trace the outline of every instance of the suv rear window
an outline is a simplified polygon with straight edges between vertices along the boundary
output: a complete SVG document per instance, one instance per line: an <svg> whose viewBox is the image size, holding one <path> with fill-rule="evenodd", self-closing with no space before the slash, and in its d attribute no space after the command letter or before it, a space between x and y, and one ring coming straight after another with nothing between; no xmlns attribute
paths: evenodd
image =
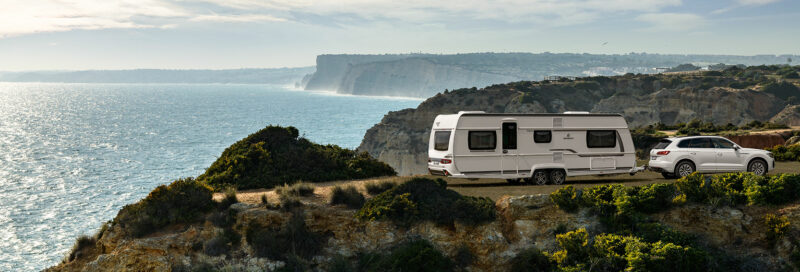
<svg viewBox="0 0 800 272"><path fill-rule="evenodd" d="M668 145L672 143L671 140L662 139L662 140L657 143L653 148L654 149L663 149L667 147Z"/></svg>
<svg viewBox="0 0 800 272"><path fill-rule="evenodd" d="M436 131L434 134L434 149L440 151L447 151L449 147L449 143L451 132L449 131Z"/></svg>

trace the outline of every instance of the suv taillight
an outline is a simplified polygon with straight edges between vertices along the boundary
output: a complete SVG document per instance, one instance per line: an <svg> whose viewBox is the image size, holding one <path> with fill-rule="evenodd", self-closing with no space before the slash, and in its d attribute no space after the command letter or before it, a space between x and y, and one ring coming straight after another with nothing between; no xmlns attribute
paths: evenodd
<svg viewBox="0 0 800 272"><path fill-rule="evenodd" d="M659 151L655 154L660 155L667 155L671 152L669 151Z"/></svg>
<svg viewBox="0 0 800 272"><path fill-rule="evenodd" d="M440 162L440 164L448 164L452 163L452 160L448 159L441 159Z"/></svg>

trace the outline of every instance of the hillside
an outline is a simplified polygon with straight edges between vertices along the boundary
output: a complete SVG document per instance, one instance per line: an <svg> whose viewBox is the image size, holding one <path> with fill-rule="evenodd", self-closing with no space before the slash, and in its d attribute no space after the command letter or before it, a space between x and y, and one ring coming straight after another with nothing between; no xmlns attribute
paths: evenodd
<svg viewBox="0 0 800 272"><path fill-rule="evenodd" d="M696 55L627 54L619 55L529 53L472 53L449 55L421 54L386 55L322 55L317 57L316 71L296 84L308 90L327 90L345 94L417 97L429 97L445 89L480 87L501 83L524 80L540 80L547 76L609 76L630 73L655 73L660 67L672 67L687 63L706 65L719 63L753 65L785 63L789 56L762 55L758 56Z"/></svg>
<svg viewBox="0 0 800 272"><path fill-rule="evenodd" d="M260 202L239 203L231 193L214 202L208 189L191 180L176 181L173 185L160 187L144 200L126 207L94 236L80 239L65 261L46 271L589 271L790 271L800 266L800 246L795 239L800 221L800 180L796 174L763 178L744 173L714 176L692 175L673 184L656 184L634 187L612 184L576 189L568 185L551 194L503 197L494 203L486 198L465 197L448 189L441 180L407 179L375 193L364 187L354 188L348 195L367 196L367 201L353 207L329 203L337 193L316 191L306 195L265 198ZM145 235L130 233L130 227L137 217L131 210L154 210L161 206L169 215L192 214L181 219L155 228ZM705 178L714 186L707 188L700 185ZM170 206L188 200L194 205Z"/></svg>
<svg viewBox="0 0 800 272"><path fill-rule="evenodd" d="M77 83L234 83L257 84L291 84L301 79L304 75L314 71L314 67L304 67L300 68L249 69L209 70L175 70L153 69L119 70L58 71L7 72L0 72L0 81L13 82L54 82Z"/></svg>
<svg viewBox="0 0 800 272"><path fill-rule="evenodd" d="M661 123L671 125L696 120L721 124L744 125L755 120L763 122L770 121L792 125L799 121L796 103L800 105L800 82L794 78L800 66L752 66L745 69L733 67L721 72L717 71L690 73L669 73L649 75L627 75L608 77L602 76L578 78L574 80L544 81L523 81L495 85L480 89L474 88L442 92L428 99L414 109L407 109L389 113L377 124L368 130L358 150L369 152L374 157L392 166L400 175L421 174L426 172L427 152L430 127L436 115L468 110L480 110L488 112L521 113L579 111L622 113L632 128Z"/></svg>

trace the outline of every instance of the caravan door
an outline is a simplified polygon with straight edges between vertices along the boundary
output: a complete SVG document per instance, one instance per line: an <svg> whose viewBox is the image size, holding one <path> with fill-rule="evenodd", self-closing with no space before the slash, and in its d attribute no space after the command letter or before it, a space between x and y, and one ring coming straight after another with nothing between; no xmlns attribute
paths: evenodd
<svg viewBox="0 0 800 272"><path fill-rule="evenodd" d="M517 146L518 127L516 122L503 122L501 127L502 151L500 165L501 174L506 175L512 175L519 176L519 171L518 163L519 161L519 152Z"/></svg>

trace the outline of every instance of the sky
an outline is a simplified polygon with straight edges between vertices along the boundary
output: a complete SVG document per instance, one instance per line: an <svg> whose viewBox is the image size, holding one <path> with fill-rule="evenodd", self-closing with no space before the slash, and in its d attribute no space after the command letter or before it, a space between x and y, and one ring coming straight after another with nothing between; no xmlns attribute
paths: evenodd
<svg viewBox="0 0 800 272"><path fill-rule="evenodd" d="M531 52L621 54L635 52L678 54L722 54L745 55L768 54L800 54L800 0L511 0L403 0L322 0L0 0L0 71L115 69L153 68L172 69L222 69L314 66L316 56L322 54L438 53L443 54L479 52Z"/></svg>

